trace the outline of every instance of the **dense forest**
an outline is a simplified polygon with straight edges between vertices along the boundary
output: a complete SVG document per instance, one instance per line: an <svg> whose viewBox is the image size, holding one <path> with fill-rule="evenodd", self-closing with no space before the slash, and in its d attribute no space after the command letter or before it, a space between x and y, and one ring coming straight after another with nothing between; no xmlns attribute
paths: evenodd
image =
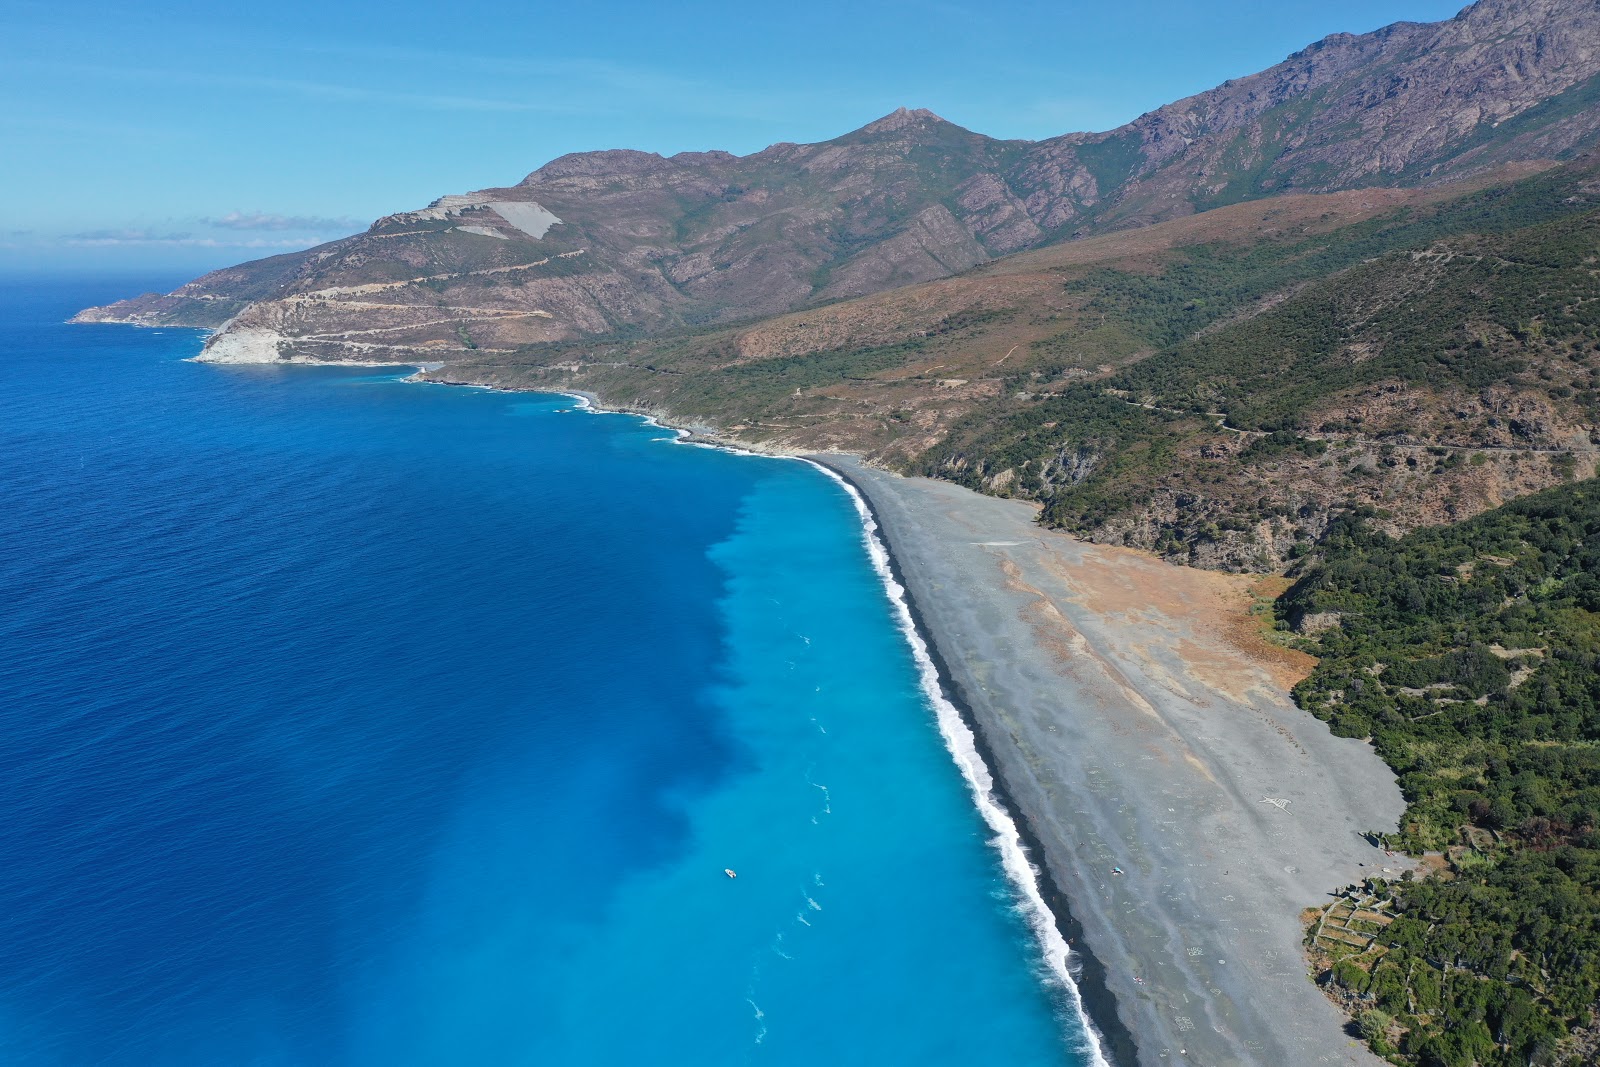
<svg viewBox="0 0 1600 1067"><path fill-rule="evenodd" d="M1416 854L1434 853L1434 876L1373 887L1396 915L1368 950L1335 960L1325 978L1362 1008L1358 1020L1375 1050L1399 1063L1451 1067L1578 1063L1567 1035L1593 1024L1600 987L1600 482L1592 480L1539 493L1468 521L1392 539L1369 528L1370 513L1341 515L1277 605L1281 623L1303 631L1320 664L1295 691L1296 699L1342 736L1368 737L1397 773L1409 805L1402 828L1389 844Z"/></svg>

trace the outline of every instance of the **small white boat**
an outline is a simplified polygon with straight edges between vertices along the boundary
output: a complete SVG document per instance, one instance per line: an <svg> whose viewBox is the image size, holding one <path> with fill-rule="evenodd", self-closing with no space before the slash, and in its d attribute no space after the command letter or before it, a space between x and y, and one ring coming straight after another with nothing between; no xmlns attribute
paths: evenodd
<svg viewBox="0 0 1600 1067"><path fill-rule="evenodd" d="M737 878L737 874L734 870L725 868L724 873L729 879L733 879Z"/></svg>

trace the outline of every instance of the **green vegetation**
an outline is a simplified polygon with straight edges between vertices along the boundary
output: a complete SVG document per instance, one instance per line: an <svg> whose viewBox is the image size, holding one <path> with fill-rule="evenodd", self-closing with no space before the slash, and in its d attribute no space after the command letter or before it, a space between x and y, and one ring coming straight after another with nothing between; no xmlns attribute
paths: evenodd
<svg viewBox="0 0 1600 1067"><path fill-rule="evenodd" d="M1600 423L1600 223L1590 165L1556 170L1424 210L1411 209L1326 232L1246 245L1224 242L1180 248L1159 273L1100 269L1065 282L1089 325L1035 343L1033 360L1006 380L1001 399L971 412L918 461L918 469L980 488L1003 488L1041 500L1046 522L1094 536L1111 524L1153 523L1156 535L1137 542L1188 560L1271 569L1289 542L1315 537L1319 524L1298 521L1308 473L1319 465L1340 468L1322 482L1323 505L1378 501L1389 484L1382 467L1455 478L1460 464L1486 465L1485 447L1558 448L1549 426L1520 415L1506 396L1540 397L1577 423ZM1376 389L1408 398L1375 415L1352 402ZM1124 366L1108 377L1082 382L1084 360L1103 356ZM1434 456L1418 455L1432 432L1454 446ZM1276 547L1256 540L1255 527L1277 520ZM1131 363L1114 357L1140 347L1152 353ZM1332 447L1348 439L1365 450L1342 455ZM1574 458L1552 452L1557 467L1570 473ZM1430 428L1419 423L1429 411L1439 416ZM1413 449L1398 455L1394 440Z"/></svg>
<svg viewBox="0 0 1600 1067"><path fill-rule="evenodd" d="M1334 622L1308 643L1321 662L1294 696L1341 736L1368 737L1398 774L1409 805L1402 830L1391 843L1413 852L1444 849L1450 868L1440 876L1380 886L1398 913L1369 951L1338 961L1330 979L1405 1032L1398 1042L1364 1014L1359 1021L1374 1048L1401 1063L1455 1067L1563 1062L1555 1055L1569 1029L1590 1024L1600 990L1600 482L1590 481L1539 493L1456 526L1422 530L1396 540L1372 531L1361 513L1341 517L1277 606L1284 623Z"/></svg>
<svg viewBox="0 0 1600 1067"><path fill-rule="evenodd" d="M1264 297L1398 250L1424 249L1438 241L1467 234L1490 235L1503 234L1566 218L1594 206L1592 196L1581 195L1586 172L1559 168L1515 184L1490 188L1431 209L1413 208L1296 240L1242 245L1224 242L1187 247L1159 274L1102 269L1068 283L1067 290L1091 296L1085 309L1122 323L1151 346L1162 348L1176 345L1202 329L1241 312Z"/></svg>
<svg viewBox="0 0 1600 1067"><path fill-rule="evenodd" d="M1461 238L1421 251L1395 251L1317 283L1271 310L1230 327L1177 345L1160 360L1145 361L1122 376L1121 386L1165 405L1226 412L1230 425L1250 429L1309 429L1308 417L1329 394L1379 381L1474 390L1515 379L1536 351L1574 346L1587 350L1600 341L1600 285L1589 265L1600 248L1600 211L1495 236Z"/></svg>
<svg viewBox="0 0 1600 1067"><path fill-rule="evenodd" d="M759 412L768 404L797 390L862 378L902 365L911 354L921 350L921 339L898 345L864 349L846 348L739 364L724 369L719 375L683 385L678 395L697 403L722 402L736 406L736 410Z"/></svg>
<svg viewBox="0 0 1600 1067"><path fill-rule="evenodd" d="M1128 130L1120 134L1107 137L1103 141L1080 144L1075 150L1076 159L1090 172L1096 183L1096 189L1102 197L1123 185L1144 160L1143 141L1138 131Z"/></svg>

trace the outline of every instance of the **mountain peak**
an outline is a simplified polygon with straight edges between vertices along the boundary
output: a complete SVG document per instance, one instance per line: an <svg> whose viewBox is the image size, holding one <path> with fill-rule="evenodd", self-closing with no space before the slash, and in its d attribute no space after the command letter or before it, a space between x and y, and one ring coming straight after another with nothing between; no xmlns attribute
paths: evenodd
<svg viewBox="0 0 1600 1067"><path fill-rule="evenodd" d="M672 168L673 163L657 153L626 149L602 150L570 153L556 158L528 175L520 184L530 185L559 178L613 176L618 175L637 176Z"/></svg>
<svg viewBox="0 0 1600 1067"><path fill-rule="evenodd" d="M858 132L873 133L898 131L910 126L932 123L951 125L947 121L930 110L921 108L911 109L902 106L890 113L866 125Z"/></svg>

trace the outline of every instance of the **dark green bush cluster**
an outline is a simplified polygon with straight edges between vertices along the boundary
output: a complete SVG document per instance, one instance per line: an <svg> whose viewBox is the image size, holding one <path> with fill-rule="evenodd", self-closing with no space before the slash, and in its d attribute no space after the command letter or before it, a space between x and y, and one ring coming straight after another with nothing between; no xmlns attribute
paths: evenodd
<svg viewBox="0 0 1600 1067"><path fill-rule="evenodd" d="M1399 776L1410 807L1397 844L1416 850L1473 842L1451 880L1425 879L1391 887L1401 917L1379 938L1390 950L1370 974L1346 961L1332 977L1403 1021L1410 1033L1397 1052L1420 1064L1524 1064L1539 1061L1572 1026L1585 1024L1600 992L1600 482L1591 481L1539 493L1456 526L1419 531L1397 541L1371 531L1360 513L1337 519L1321 551L1277 604L1283 622L1335 615L1339 623L1316 636L1317 668L1294 695L1341 735L1369 737Z"/></svg>

